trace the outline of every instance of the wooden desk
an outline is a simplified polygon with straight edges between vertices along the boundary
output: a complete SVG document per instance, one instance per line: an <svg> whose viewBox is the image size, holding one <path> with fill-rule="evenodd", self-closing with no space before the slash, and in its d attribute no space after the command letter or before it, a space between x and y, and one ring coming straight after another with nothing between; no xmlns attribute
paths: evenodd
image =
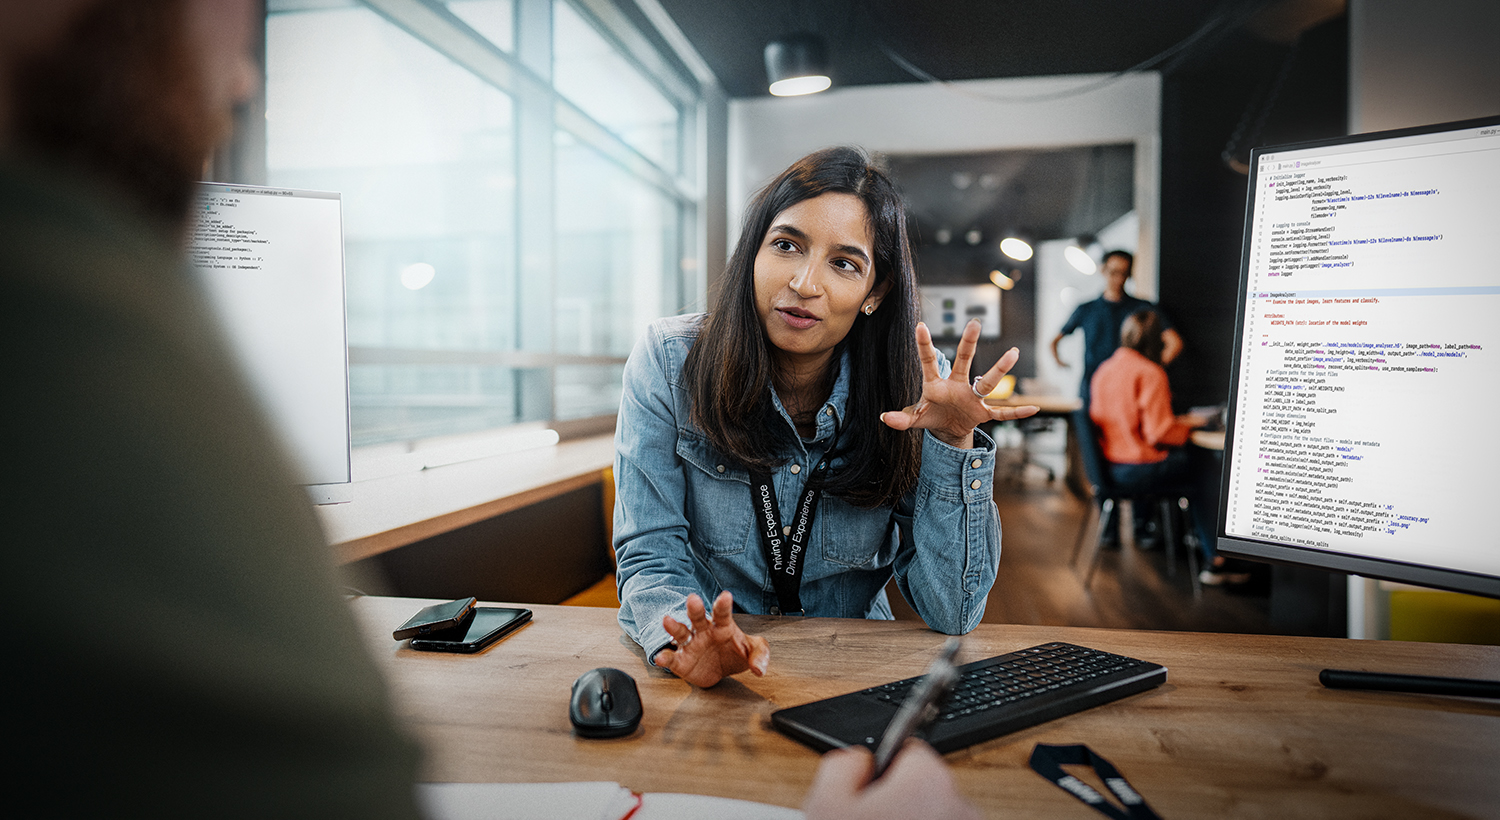
<svg viewBox="0 0 1500 820"><path fill-rule="evenodd" d="M964 794L991 816L1088 818L1098 816L1031 771L1026 762L1035 743L1084 743L1113 761L1163 817L1495 817L1500 800L1500 704L1477 700L1323 689L1315 678L1322 667L1500 678L1500 647L1190 633L1164 633L984 624L966 638L964 657L975 659L1059 639L1155 661L1169 667L1168 683L1154 690L947 755ZM608 609L533 606L535 622L477 656L420 653L391 640L389 632L428 600L365 598L352 603L372 649L391 679L397 711L428 749L424 778L455 782L613 780L635 790L693 792L797 806L817 766L817 754L769 728L772 710L921 673L944 638L916 622L741 616L746 630L768 637L773 655L767 677L740 676L703 691L648 666ZM594 742L573 737L567 717L569 687L578 674L598 666L617 666L636 678L646 711L641 730L629 738Z"/></svg>
<svg viewBox="0 0 1500 820"><path fill-rule="evenodd" d="M614 456L613 434L570 441L520 454L503 455L355 482L353 502L316 508L339 564L353 562L477 522L599 482L603 469L612 465Z"/></svg>

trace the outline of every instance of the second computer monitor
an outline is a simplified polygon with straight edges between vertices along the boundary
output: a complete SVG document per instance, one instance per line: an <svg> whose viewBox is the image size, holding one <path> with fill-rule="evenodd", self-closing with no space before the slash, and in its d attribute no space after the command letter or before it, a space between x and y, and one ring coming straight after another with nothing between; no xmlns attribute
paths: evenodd
<svg viewBox="0 0 1500 820"><path fill-rule="evenodd" d="M1256 150L1252 159L1219 537L1224 552L1500 597L1500 498L1495 477L1500 465L1500 256L1500 118Z"/></svg>

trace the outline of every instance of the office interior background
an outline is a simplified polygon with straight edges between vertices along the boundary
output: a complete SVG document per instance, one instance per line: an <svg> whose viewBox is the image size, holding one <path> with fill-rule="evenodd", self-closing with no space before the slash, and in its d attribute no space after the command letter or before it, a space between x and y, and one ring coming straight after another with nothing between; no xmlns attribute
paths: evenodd
<svg viewBox="0 0 1500 820"><path fill-rule="evenodd" d="M1149 4L994 2L591 0L266 0L264 94L240 114L235 142L214 162L213 179L342 193L355 480L422 443L490 440L547 428L569 438L612 430L625 357L651 319L705 308L750 194L795 158L824 145L852 142L884 155L912 205L922 286L989 286L1002 273L1000 333L981 345L981 365L1013 345L1023 350L1015 375L1042 390L1072 394L1077 378L1051 364L1046 345L1077 302L1093 298L1103 285L1063 261L1068 245L1135 251L1134 294L1161 302L1187 344L1169 371L1179 410L1226 400L1245 205L1244 163L1252 147L1500 113L1500 10L1486 0L1166 0ZM577 507L598 505L597 496L575 493L372 559L362 570L377 588L404 594L555 602L577 591L567 567L606 568L600 523L580 524ZM1235 615L1206 627L1326 635L1379 635L1380 589L1316 571L1275 568L1256 595L1218 596ZM1030 472L997 493L1007 534L1002 580L1013 539L1069 552L1083 506ZM803 98L770 97L762 51L772 39L809 32L825 42L833 89ZM1010 234L1030 240L1037 253L1025 262L1002 256L997 243ZM1205 628L1202 620L1086 624ZM571 564L555 556L571 551L594 556ZM1203 605L1179 593L1180 607Z"/></svg>

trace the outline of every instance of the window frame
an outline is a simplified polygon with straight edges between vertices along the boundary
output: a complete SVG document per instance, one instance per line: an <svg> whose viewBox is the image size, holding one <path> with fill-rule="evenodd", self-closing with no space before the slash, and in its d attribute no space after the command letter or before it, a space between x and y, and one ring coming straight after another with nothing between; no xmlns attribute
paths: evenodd
<svg viewBox="0 0 1500 820"><path fill-rule="evenodd" d="M703 178L707 97L718 90L698 58L655 3L636 0L636 9L654 30L654 42L614 0L513 0L514 49L508 52L469 26L440 0L354 0L484 82L511 96L515 113L517 304L547 304L547 310L519 310L516 350L474 351L349 346L349 365L479 365L517 368L518 381L525 375L528 406L520 417L548 419L546 424L565 436L612 430L615 414L561 421L557 417L557 368L582 365L623 365L625 357L557 354L552 322L556 310L554 197L556 150L553 135L562 130L678 206L676 257L684 263L666 273L679 281L680 304L664 306L666 311L702 305L706 292L706 192ZM552 3L566 3L679 109L676 169L665 168L623 140L552 86ZM265 184L266 172L265 89L246 109L232 147L225 154L234 181ZM488 434L501 427L471 432Z"/></svg>

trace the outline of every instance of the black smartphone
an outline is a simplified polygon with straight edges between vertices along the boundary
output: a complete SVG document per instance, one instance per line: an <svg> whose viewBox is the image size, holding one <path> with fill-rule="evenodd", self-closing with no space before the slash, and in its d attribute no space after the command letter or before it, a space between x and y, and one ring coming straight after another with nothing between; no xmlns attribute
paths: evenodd
<svg viewBox="0 0 1500 820"><path fill-rule="evenodd" d="M476 598L470 597L445 603L432 605L422 609L400 627L393 631L393 638L398 641L413 637L433 635L451 630L456 632L468 624L475 608Z"/></svg>
<svg viewBox="0 0 1500 820"><path fill-rule="evenodd" d="M466 630L460 635L457 630L441 635L413 639L410 644L411 648L419 650L467 653L477 652L518 629L531 620L533 612L529 609L493 607L476 607Z"/></svg>

